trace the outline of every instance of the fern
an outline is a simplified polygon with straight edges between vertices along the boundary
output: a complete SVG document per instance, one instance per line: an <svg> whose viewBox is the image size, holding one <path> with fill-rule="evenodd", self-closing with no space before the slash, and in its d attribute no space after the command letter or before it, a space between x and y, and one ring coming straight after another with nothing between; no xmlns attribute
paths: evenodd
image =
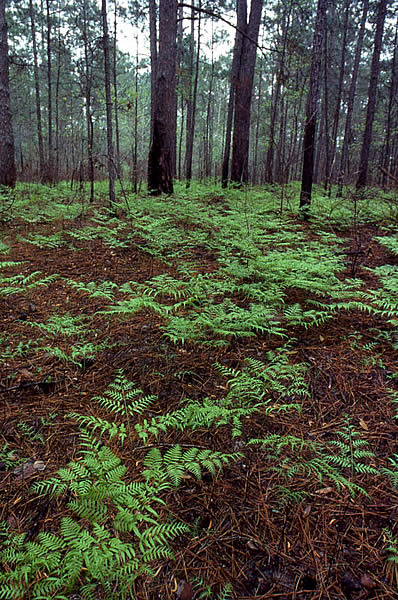
<svg viewBox="0 0 398 600"><path fill-rule="evenodd" d="M117 286L114 282L110 281L96 282L90 282L86 284L82 282L78 282L70 279L68 279L67 284L81 292L87 293L90 297L95 298L104 298L110 300L114 300L114 293Z"/></svg>
<svg viewBox="0 0 398 600"><path fill-rule="evenodd" d="M367 459L374 459L375 455L368 449L368 442L360 438L360 434L348 423L338 434L340 439L330 441L325 445L293 436L274 434L262 439L251 439L248 444L259 444L262 448L271 452L267 459L275 463L271 468L290 480L299 475L309 477L314 476L322 483L325 478L334 484L338 490L346 487L353 497L357 492L368 495L365 489L352 481L352 473L374 476L380 476L380 471L367 463ZM338 449L338 455L332 452L333 447Z"/></svg>
<svg viewBox="0 0 398 600"><path fill-rule="evenodd" d="M394 456L388 458L389 461L391 466L388 468L384 468L382 469L382 473L391 479L391 482L394 489L398 489L398 454L394 454Z"/></svg>
<svg viewBox="0 0 398 600"><path fill-rule="evenodd" d="M191 448L184 452L179 444L168 449L163 456L159 449L155 448L149 451L145 459L144 464L146 468L143 475L148 482L164 482L168 480L176 487L181 484L185 472L191 472L197 479L201 479L202 470L206 468L213 476L221 468L223 464L228 464L231 460L235 460L242 455L238 453L232 454L227 454L219 452L215 452L208 449L202 450L198 448Z"/></svg>
<svg viewBox="0 0 398 600"><path fill-rule="evenodd" d="M20 293L28 291L40 286L47 287L60 277L56 274L46 276L40 279L41 271L36 271L25 276L20 274L9 277L0 277L0 295L8 296L16 293ZM8 266L13 266L12 263L5 264ZM13 263L17 265L21 263Z"/></svg>
<svg viewBox="0 0 398 600"><path fill-rule="evenodd" d="M74 317L68 313L61 315L53 315L49 317L46 323L30 322L26 322L25 324L31 327L36 327L41 330L52 336L62 335L67 337L76 335L77 336L81 336L87 332L86 319L85 317Z"/></svg>
<svg viewBox="0 0 398 600"><path fill-rule="evenodd" d="M36 246L40 248L44 248L55 249L60 247L66 244L65 240L63 240L63 233L60 231L52 235L47 236L36 233L37 234L30 234L28 238L22 238L20 240Z"/></svg>

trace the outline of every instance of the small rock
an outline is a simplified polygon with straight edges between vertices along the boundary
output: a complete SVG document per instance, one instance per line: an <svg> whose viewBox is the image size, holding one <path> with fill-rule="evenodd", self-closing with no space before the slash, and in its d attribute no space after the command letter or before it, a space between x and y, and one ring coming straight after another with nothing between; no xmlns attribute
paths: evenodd
<svg viewBox="0 0 398 600"><path fill-rule="evenodd" d="M193 590L192 585L184 581L180 581L177 588L176 597L177 600L192 600L193 596Z"/></svg>

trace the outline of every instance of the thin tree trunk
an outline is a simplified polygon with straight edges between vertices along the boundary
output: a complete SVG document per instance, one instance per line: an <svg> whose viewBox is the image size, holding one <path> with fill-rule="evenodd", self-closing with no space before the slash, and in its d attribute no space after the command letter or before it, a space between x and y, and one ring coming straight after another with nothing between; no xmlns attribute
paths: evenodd
<svg viewBox="0 0 398 600"><path fill-rule="evenodd" d="M359 32L358 34L351 80L347 105L347 112L341 158L340 167L340 171L338 179L338 187L337 198L342 196L343 183L347 167L351 134L351 128L355 96L361 56L364 36L369 4L369 0L363 0L363 4L361 20Z"/></svg>
<svg viewBox="0 0 398 600"><path fill-rule="evenodd" d="M12 118L10 106L9 79L8 48L7 25L5 11L5 0L0 0L0 185L14 187L16 182L16 172L14 150L14 138L12 124Z"/></svg>
<svg viewBox="0 0 398 600"><path fill-rule="evenodd" d="M290 18L291 7L290 7L287 15L285 10L283 17L283 32L282 51L280 56L278 72L276 78L276 84L274 92L271 110L270 129L266 161L266 167L265 176L266 182L271 183L273 182L273 168L275 144L275 130L277 122L277 115L280 101L281 87L284 82L286 45L288 37Z"/></svg>
<svg viewBox="0 0 398 600"><path fill-rule="evenodd" d="M189 48L189 59L186 79L188 83L187 85L186 106L186 141L184 167L185 177L187 177L188 155L189 141L192 130L193 110L193 85L194 63L194 54L195 42L194 38L195 24L194 16L195 18L194 5L191 8L191 14L190 33L188 46Z"/></svg>
<svg viewBox="0 0 398 600"><path fill-rule="evenodd" d="M189 188L192 175L193 142L194 141L196 113L197 96L199 69L200 48L201 36L201 0L199 0L198 29L197 52L196 56L195 73L192 100L192 111L190 127L188 134L186 154L186 187Z"/></svg>
<svg viewBox="0 0 398 600"><path fill-rule="evenodd" d="M110 54L109 45L109 38L107 16L107 4L106 0L102 0L102 7L101 12L103 32L103 45L104 57L105 79L106 112L107 128L107 155L109 184L109 199L111 206L115 201L115 190L114 192L115 174L114 156L113 145L112 116L111 83Z"/></svg>
<svg viewBox="0 0 398 600"><path fill-rule="evenodd" d="M156 0L149 0L149 17L150 39L150 50L151 72L151 142L152 142L154 118L155 102L157 71L158 46L157 31L157 11Z"/></svg>
<svg viewBox="0 0 398 600"><path fill-rule="evenodd" d="M364 188L367 184L368 172L369 156L372 138L373 123L375 114L377 90L377 85L380 68L380 58L384 25L387 9L387 0L380 0L378 7L377 16L376 29L369 87L368 92L368 102L366 119L360 158L359 169L359 174L356 185L357 190Z"/></svg>
<svg viewBox="0 0 398 600"><path fill-rule="evenodd" d="M136 194L138 190L138 75L139 53L139 47L138 34L136 40L136 52L135 75L135 90L134 113L134 133L133 156L133 190Z"/></svg>
<svg viewBox="0 0 398 600"><path fill-rule="evenodd" d="M93 123L91 105L91 87L92 81L91 68L89 58L87 23L86 3L83 3L83 39L85 63L85 91L87 142L88 176L89 174L90 188L90 202L94 202L94 171L93 148Z"/></svg>
<svg viewBox="0 0 398 600"><path fill-rule="evenodd" d="M322 169L324 189L326 190L327 188L328 175L330 162L330 143L329 118L329 82L331 79L329 71L330 69L330 62L332 59L333 44L328 45L328 31L326 25L324 39L324 112L323 116L324 130L324 164ZM321 152L321 145L319 145L318 152L320 158Z"/></svg>
<svg viewBox="0 0 398 600"><path fill-rule="evenodd" d="M118 112L118 97L117 74L117 0L114 0L114 29L113 52L113 79L114 101L115 129L116 152L115 153L115 167L117 171L118 177L121 178L120 151L119 117Z"/></svg>
<svg viewBox="0 0 398 600"><path fill-rule="evenodd" d="M326 13L328 0L318 0L316 21L314 34L311 69L307 104L304 136L303 145L303 166L299 208L305 210L311 204L311 197L313 180L315 145L315 138L319 107L320 87L320 78L323 42L326 26Z"/></svg>
<svg viewBox="0 0 398 600"><path fill-rule="evenodd" d="M385 170L383 172L382 184L385 189L387 182L387 177L386 172L390 172L390 156L391 136L391 132L393 129L393 108L394 98L396 102L398 90L397 63L398 28L398 19L397 21L394 39L394 48L391 67L391 76L389 96L386 123L386 137L384 147L383 165Z"/></svg>
<svg viewBox="0 0 398 600"><path fill-rule="evenodd" d="M38 64L37 42L36 37L36 32L33 5L33 1L29 0L29 9L31 29L33 55L35 88L36 110L37 131L39 158L39 176L41 181L43 179L45 170L44 151L42 129L41 109L40 88L40 84Z"/></svg>
<svg viewBox="0 0 398 600"><path fill-rule="evenodd" d="M59 176L59 150L60 130L59 107L59 93L60 85L61 63L61 46L60 33L58 36L57 69L56 81L55 92L55 166L54 179L57 180Z"/></svg>
<svg viewBox="0 0 398 600"><path fill-rule="evenodd" d="M212 151L212 139L213 127L212 123L213 101L213 94L214 72L215 68L214 61L214 41L213 22L212 25L211 50L211 68L207 102L206 119L205 142L204 152L205 174L206 179L211 177Z"/></svg>
<svg viewBox="0 0 398 600"><path fill-rule="evenodd" d="M334 167L337 144L337 138L340 116L342 93L345 73L346 51L347 37L349 17L351 4L351 0L345 0L345 6L344 19L342 43L341 55L339 73L339 80L332 129L332 142L330 158L330 165L329 163L326 179L326 187L329 187L329 195L331 194L332 188L332 176Z"/></svg>
<svg viewBox="0 0 398 600"><path fill-rule="evenodd" d="M259 137L261 114L260 116L261 110L262 88L262 80L263 60L261 56L259 71L258 93L257 102L257 116L255 130L255 136L254 151L253 164L252 183L255 184L257 183L258 155Z"/></svg>
<svg viewBox="0 0 398 600"><path fill-rule="evenodd" d="M182 93L181 96L181 123L179 136L178 159L178 178L181 179L182 177L182 149L184 133L185 111L185 103L184 98Z"/></svg>
<svg viewBox="0 0 398 600"><path fill-rule="evenodd" d="M48 157L46 177L46 182L52 183L54 175L53 171L54 171L53 125L52 104L52 63L51 30L50 5L50 0L46 0L46 11L47 33L47 76L48 98Z"/></svg>

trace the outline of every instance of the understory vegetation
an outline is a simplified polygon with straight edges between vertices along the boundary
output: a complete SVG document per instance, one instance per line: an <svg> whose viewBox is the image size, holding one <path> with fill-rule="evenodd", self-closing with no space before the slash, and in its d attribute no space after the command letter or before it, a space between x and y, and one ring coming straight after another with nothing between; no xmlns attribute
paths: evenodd
<svg viewBox="0 0 398 600"><path fill-rule="evenodd" d="M398 583L398 450L396 445L398 402L396 353L398 349L398 193L347 190L341 199L317 189L307 221L300 220L294 209L299 192L298 184L225 190L194 182L188 190L179 182L173 196L152 197L119 190L117 203L109 206L99 185L94 203L87 204L85 190L70 189L65 183L54 186L22 184L0 196L0 302L3 325L0 337L2 424L0 428L1 508L0 551L0 599L175 599L179 582L190 582L196 598L394 598Z"/></svg>

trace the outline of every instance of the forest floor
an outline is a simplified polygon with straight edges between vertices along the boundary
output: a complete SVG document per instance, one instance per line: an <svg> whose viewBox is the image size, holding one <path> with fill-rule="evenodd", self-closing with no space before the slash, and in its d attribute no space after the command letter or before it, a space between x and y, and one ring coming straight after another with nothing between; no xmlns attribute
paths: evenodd
<svg viewBox="0 0 398 600"><path fill-rule="evenodd" d="M153 569L132 579L127 597L143 600L235 599L398 599L397 458L398 241L395 247L398 201L391 196L384 215L370 211L338 213L332 218L311 217L307 223L296 219L292 210L281 217L270 199L277 192L269 190L267 212L256 216L263 192L232 191L230 197L211 190L193 190L194 208L186 191L175 198L129 198L129 204L110 214L101 201L89 207L63 189L47 195L25 184L2 215L0 281L0 491L0 519L8 525L7 535L26 533L25 542L41 541L42 532L58 533L61 518L73 514L68 493L55 496L31 491L31 484L54 477L73 460L79 462L79 415L105 419L108 411L95 401L121 373L145 395L155 396L151 406L126 424L128 438L106 440L106 429L94 430L122 461L129 481L144 481L149 449L196 448L226 455L220 470L218 460L183 467L183 475L159 492L164 505L156 504L156 518L169 522L171 518L190 527L169 538L174 557L153 556L146 564ZM203 400L209 401L209 424L201 412L196 421L176 424L178 411L190 404L203 407ZM25 595L15 591L15 598L35 598L35 584L50 573L43 567L32 574ZM66 598L84 598L87 568L83 568L74 589L62 592ZM75 519L90 530L95 519L80 511ZM0 555L4 573L11 573L16 566ZM94 597L107 596L99 581ZM62 587L46 596L58 598ZM389 245L379 242L383 236L393 241ZM120 428L120 413L112 415ZM294 253L294 263L283 263ZM101 520L113 532L111 521ZM260 262L271 252L268 264ZM307 269L303 283L300 268Z"/></svg>

